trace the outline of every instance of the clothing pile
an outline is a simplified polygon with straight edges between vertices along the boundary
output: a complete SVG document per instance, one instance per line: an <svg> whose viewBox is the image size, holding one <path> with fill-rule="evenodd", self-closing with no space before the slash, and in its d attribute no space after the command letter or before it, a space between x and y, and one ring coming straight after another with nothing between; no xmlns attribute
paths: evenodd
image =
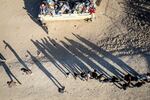
<svg viewBox="0 0 150 100"><path fill-rule="evenodd" d="M46 0L42 1L42 2L40 6L40 14L43 15L49 15L53 16L54 15L69 14L78 14L87 13L91 14L95 13L95 4L93 0Z"/></svg>

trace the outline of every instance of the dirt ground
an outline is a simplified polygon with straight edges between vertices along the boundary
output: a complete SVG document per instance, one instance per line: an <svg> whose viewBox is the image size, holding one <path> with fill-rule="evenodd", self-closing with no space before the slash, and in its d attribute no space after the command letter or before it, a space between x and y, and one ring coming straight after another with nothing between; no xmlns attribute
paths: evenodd
<svg viewBox="0 0 150 100"><path fill-rule="evenodd" d="M104 73L108 76L114 76L121 77L126 74L129 73L137 76L144 73L150 72L150 29L149 10L150 2L147 0L136 1L132 0L102 0L96 11L96 17L93 22L87 22L83 20L75 21L61 21L49 22L47 23L48 33L45 32L36 20L40 0L0 0L1 5L0 9L5 9L0 11L1 12L0 19L0 54L4 56L6 62L0 64L0 98L4 100L58 100L62 99L67 100L106 100L150 100L150 84L147 83L140 87L127 88L126 90L121 89L112 83L103 83L93 79L86 81L81 80L80 78L74 79L73 74L66 78L66 72L79 72L97 69L99 72ZM26 74L20 70L23 68L30 68L33 74ZM8 87L7 81L13 79L16 83L12 87ZM58 87L61 87L65 85L65 93L58 93Z"/></svg>

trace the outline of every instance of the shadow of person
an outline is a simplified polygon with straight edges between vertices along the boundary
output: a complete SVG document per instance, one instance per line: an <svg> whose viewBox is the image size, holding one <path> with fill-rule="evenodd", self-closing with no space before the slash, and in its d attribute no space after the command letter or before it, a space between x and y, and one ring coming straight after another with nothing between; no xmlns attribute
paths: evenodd
<svg viewBox="0 0 150 100"><path fill-rule="evenodd" d="M27 75L28 73L31 74L32 72L21 58L13 48L4 40L3 39L3 43L5 44L5 50L7 48L11 49L10 50L21 64L22 64L24 68L21 68L21 71L25 72Z"/></svg>
<svg viewBox="0 0 150 100"><path fill-rule="evenodd" d="M30 56L33 61L40 70L53 82L58 89L59 92L62 93L64 92L65 87L61 85L61 84L49 71L43 66L41 62L28 51L27 52Z"/></svg>
<svg viewBox="0 0 150 100"><path fill-rule="evenodd" d="M16 82L15 83L14 78L20 85L21 83L10 70L8 66L5 62L6 60L4 56L0 53L0 63L3 67L5 71L10 79L10 81L7 81L8 86L10 87L14 86Z"/></svg>
<svg viewBox="0 0 150 100"><path fill-rule="evenodd" d="M40 8L40 5L43 0L22 0L24 1L24 5L23 10L24 8L27 12L27 13L32 20L38 25L48 34L48 29L46 25L45 26L45 22L44 24L39 20L38 15L40 11L39 6Z"/></svg>
<svg viewBox="0 0 150 100"><path fill-rule="evenodd" d="M62 59L63 57L62 63L66 64L71 67L72 67L73 70L79 74L79 73L85 71L83 72L87 72L91 70L83 63L82 63L80 59L77 58L79 57L77 57L70 52L69 52L67 48L64 47L58 43L53 39L51 39L48 37L50 43L55 44L55 48L56 47L58 52L63 52L63 56ZM67 58L69 61L66 61ZM58 56L56 55L55 55L56 57ZM71 59L72 60L69 59L70 57ZM61 59L58 60L61 61Z"/></svg>
<svg viewBox="0 0 150 100"><path fill-rule="evenodd" d="M122 69L133 76L140 77L138 78L142 77L138 74L139 73L134 70L134 69L127 65L127 64L117 57L111 54L111 53L106 51L99 47L95 44L78 35L74 34L73 35L86 45L93 49L94 50L105 56L105 57L109 59L115 63Z"/></svg>
<svg viewBox="0 0 150 100"><path fill-rule="evenodd" d="M53 58L50 54L46 52L46 48L45 45L36 40L37 41L33 41L31 38L31 41L39 51L43 53L46 58L53 63L56 67L56 69L57 67L59 71L60 71L65 75L66 75L66 71L54 60L56 59L53 59Z"/></svg>
<svg viewBox="0 0 150 100"><path fill-rule="evenodd" d="M105 77L110 77L111 76L100 67L88 58L90 58L83 55L83 53L79 52L75 47L73 47L73 45L70 45L68 46L68 44L63 41L60 42L64 45L64 47L66 47L72 54L76 55L78 58L80 58L80 59L82 62L86 63L91 69L96 69L98 71L98 73L103 73ZM68 48L69 47L69 48Z"/></svg>
<svg viewBox="0 0 150 100"><path fill-rule="evenodd" d="M49 39L49 40L46 38L42 39L41 38L42 42L41 42L37 40L35 41L31 40L35 46L36 46L38 50L42 52L45 56L47 58L52 62L55 66L56 67L65 75L67 76L65 77L69 76L67 74L68 71L74 78L76 78L75 74L73 73L75 73L79 74L82 69L80 67L79 69L78 63L80 63L80 61L77 62L77 59L73 57L73 55L71 54L63 47L54 40ZM72 58L71 61L69 61L67 60L71 57ZM80 66L82 64L81 62Z"/></svg>
<svg viewBox="0 0 150 100"><path fill-rule="evenodd" d="M99 56L94 52L90 50L86 47L80 43L70 39L66 38L65 38L71 45L72 43L72 46L81 52L87 55L93 59L101 65L103 65L100 67L106 67L104 68L108 70L106 71L109 71L119 78L122 78L124 74L121 70L117 69L116 67L112 65L107 61L101 57Z"/></svg>
<svg viewBox="0 0 150 100"><path fill-rule="evenodd" d="M147 53L143 54L144 58L145 58L148 64L148 70L150 73L150 53L148 54L149 53L145 54Z"/></svg>

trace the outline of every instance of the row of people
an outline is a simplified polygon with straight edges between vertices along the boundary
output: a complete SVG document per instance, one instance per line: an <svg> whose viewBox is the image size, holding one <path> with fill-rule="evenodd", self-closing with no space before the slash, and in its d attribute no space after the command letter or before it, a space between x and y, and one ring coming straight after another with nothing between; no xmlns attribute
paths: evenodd
<svg viewBox="0 0 150 100"><path fill-rule="evenodd" d="M115 76L113 76L110 78L106 77L103 73L99 74L98 73L95 69L93 72L90 72L90 71L86 73L87 72L82 72L79 74L78 74L74 72L74 78L76 79L78 77L82 79L83 80L89 81L87 80L91 79L95 79L100 81L101 82L111 82L115 83L116 86L117 84L121 86L117 86L120 88L126 90L127 87L139 87L146 83L150 83L150 73L146 73L141 75L137 77L138 76L134 76L130 74L127 74L125 75L121 78L119 78ZM68 77L70 74L70 73L66 73Z"/></svg>
<svg viewBox="0 0 150 100"><path fill-rule="evenodd" d="M83 13L91 13L89 14L95 13L95 6L92 0L91 1L89 0L84 0L84 2L82 1L83 2L79 1L68 1L70 2L66 1L62 1L56 0L55 1L51 0L46 0L45 2L45 0L41 3L40 8L40 14L43 15L53 15L51 16L56 15L67 14L78 13L76 14Z"/></svg>

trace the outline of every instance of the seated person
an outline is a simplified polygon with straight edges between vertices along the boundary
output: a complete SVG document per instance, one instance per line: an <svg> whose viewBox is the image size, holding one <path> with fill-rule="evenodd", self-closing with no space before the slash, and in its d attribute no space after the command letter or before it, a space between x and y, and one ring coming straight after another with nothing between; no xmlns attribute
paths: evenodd
<svg viewBox="0 0 150 100"><path fill-rule="evenodd" d="M50 5L54 4L54 1L52 0L46 0L46 2Z"/></svg>
<svg viewBox="0 0 150 100"><path fill-rule="evenodd" d="M47 8L45 3L42 3L40 6L40 14L44 14L45 16Z"/></svg>
<svg viewBox="0 0 150 100"><path fill-rule="evenodd" d="M60 10L62 14L65 14L69 12L70 8L68 4L66 3L64 3L61 8L61 10Z"/></svg>

